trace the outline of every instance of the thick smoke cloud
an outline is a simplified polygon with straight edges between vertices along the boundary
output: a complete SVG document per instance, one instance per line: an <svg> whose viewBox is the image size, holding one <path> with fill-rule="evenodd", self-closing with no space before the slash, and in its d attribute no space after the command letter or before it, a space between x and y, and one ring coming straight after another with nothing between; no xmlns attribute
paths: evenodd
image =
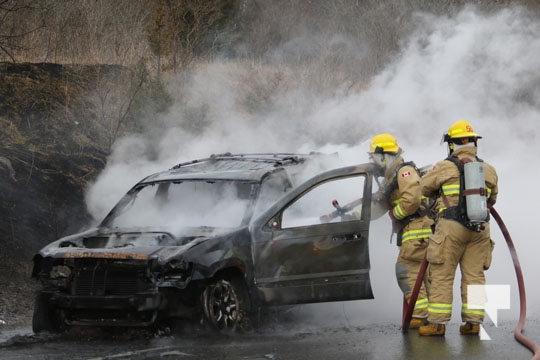
<svg viewBox="0 0 540 360"><path fill-rule="evenodd" d="M540 295L535 285L535 276L539 272L536 228L536 183L540 106L540 20L522 9L511 8L487 15L472 8L466 8L454 17L437 17L427 14L416 14L417 31L403 42L402 50L387 67L360 92L341 96L323 97L291 83L273 95L264 111L247 112L242 104L246 83L242 64L221 62L202 66L191 73L188 80L171 79L170 87L173 95L181 82L183 90L177 93L184 101L157 123L167 127L156 129L148 137L126 138L118 142L106 169L88 192L88 208L100 220L124 192L142 177L180 162L228 151L237 152L339 151L344 164L367 161L367 139L381 132L391 132L405 150L404 157L420 166L436 163L447 155L446 146L440 144L441 136L453 122L463 118L471 122L476 132L483 136L479 143L479 156L495 166L499 174L500 194L496 208L505 221L515 243L526 281L529 313L539 313ZM402 297L395 280L394 267L397 250L394 244L389 244L390 224L386 217L374 222L371 236L372 274L376 299L369 301L307 306L302 309L314 321L342 322L352 325L386 320L400 324ZM511 258L502 234L493 221L492 236L496 243L492 268L487 273L488 284L511 284L512 310L499 311L499 319L517 319L518 307L517 284ZM180 125L185 100L212 104L205 113L204 131L191 132ZM459 322L459 289L455 289L454 318ZM259 74L263 77L267 70L261 67ZM147 155L150 148L153 154L151 158Z"/></svg>

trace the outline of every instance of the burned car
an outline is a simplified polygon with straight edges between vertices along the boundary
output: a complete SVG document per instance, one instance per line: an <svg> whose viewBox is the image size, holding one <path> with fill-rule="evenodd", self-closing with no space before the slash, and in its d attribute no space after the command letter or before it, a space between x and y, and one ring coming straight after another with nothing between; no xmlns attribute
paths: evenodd
<svg viewBox="0 0 540 360"><path fill-rule="evenodd" d="M42 284L36 295L33 323L34 332L60 332L72 326L124 326L149 327L171 319L196 318L218 329L247 329L253 325L257 310L274 306L373 298L369 274L370 266L368 244L374 167L368 164L323 170L327 164L335 161L335 155L311 154L231 154L227 153L176 165L168 170L148 176L131 188L98 226L81 233L65 237L49 244L35 255L32 276ZM357 216L348 216L352 209Z"/></svg>

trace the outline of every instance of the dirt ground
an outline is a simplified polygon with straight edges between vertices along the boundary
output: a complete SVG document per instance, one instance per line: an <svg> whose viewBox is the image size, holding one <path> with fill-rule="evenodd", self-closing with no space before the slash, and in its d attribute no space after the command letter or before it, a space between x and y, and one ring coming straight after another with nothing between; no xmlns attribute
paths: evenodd
<svg viewBox="0 0 540 360"><path fill-rule="evenodd" d="M0 332L6 330L30 325L33 311L34 292L37 288L37 283L30 278L32 267L31 259L26 260L0 253Z"/></svg>

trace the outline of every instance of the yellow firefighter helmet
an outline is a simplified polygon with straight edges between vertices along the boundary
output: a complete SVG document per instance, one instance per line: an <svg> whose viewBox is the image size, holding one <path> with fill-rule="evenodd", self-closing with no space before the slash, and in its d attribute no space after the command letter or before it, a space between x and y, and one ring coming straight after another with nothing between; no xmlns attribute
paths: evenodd
<svg viewBox="0 0 540 360"><path fill-rule="evenodd" d="M394 136L388 133L385 133L374 136L371 140L369 153L383 153L398 154L401 150Z"/></svg>
<svg viewBox="0 0 540 360"><path fill-rule="evenodd" d="M470 123L465 120L459 120L451 126L446 134L444 134L444 141L449 142L456 139L472 138L475 139L483 138L476 133Z"/></svg>

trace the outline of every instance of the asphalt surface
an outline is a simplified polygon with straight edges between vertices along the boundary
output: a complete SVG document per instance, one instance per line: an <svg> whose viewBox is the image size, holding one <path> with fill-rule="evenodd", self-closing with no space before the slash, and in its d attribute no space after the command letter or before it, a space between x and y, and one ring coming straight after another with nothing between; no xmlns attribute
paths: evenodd
<svg viewBox="0 0 540 360"><path fill-rule="evenodd" d="M459 336L459 322L449 323L445 337L420 337L416 330L402 331L399 324L388 323L356 325L339 323L319 326L294 314L290 314L262 330L249 334L218 334L201 329L196 326L166 334L143 334L135 332L127 332L113 335L109 334L73 331L60 336L45 335L35 336L28 327L0 335L0 358L8 360L15 359L207 359L240 359L244 360L267 359L275 360L282 359L314 360L343 359L533 359L533 352L515 340L514 333L517 321L505 321L497 326L488 323L483 327L492 340L482 340L477 336ZM528 318L524 334L536 344L540 343L540 329L538 317Z"/></svg>

